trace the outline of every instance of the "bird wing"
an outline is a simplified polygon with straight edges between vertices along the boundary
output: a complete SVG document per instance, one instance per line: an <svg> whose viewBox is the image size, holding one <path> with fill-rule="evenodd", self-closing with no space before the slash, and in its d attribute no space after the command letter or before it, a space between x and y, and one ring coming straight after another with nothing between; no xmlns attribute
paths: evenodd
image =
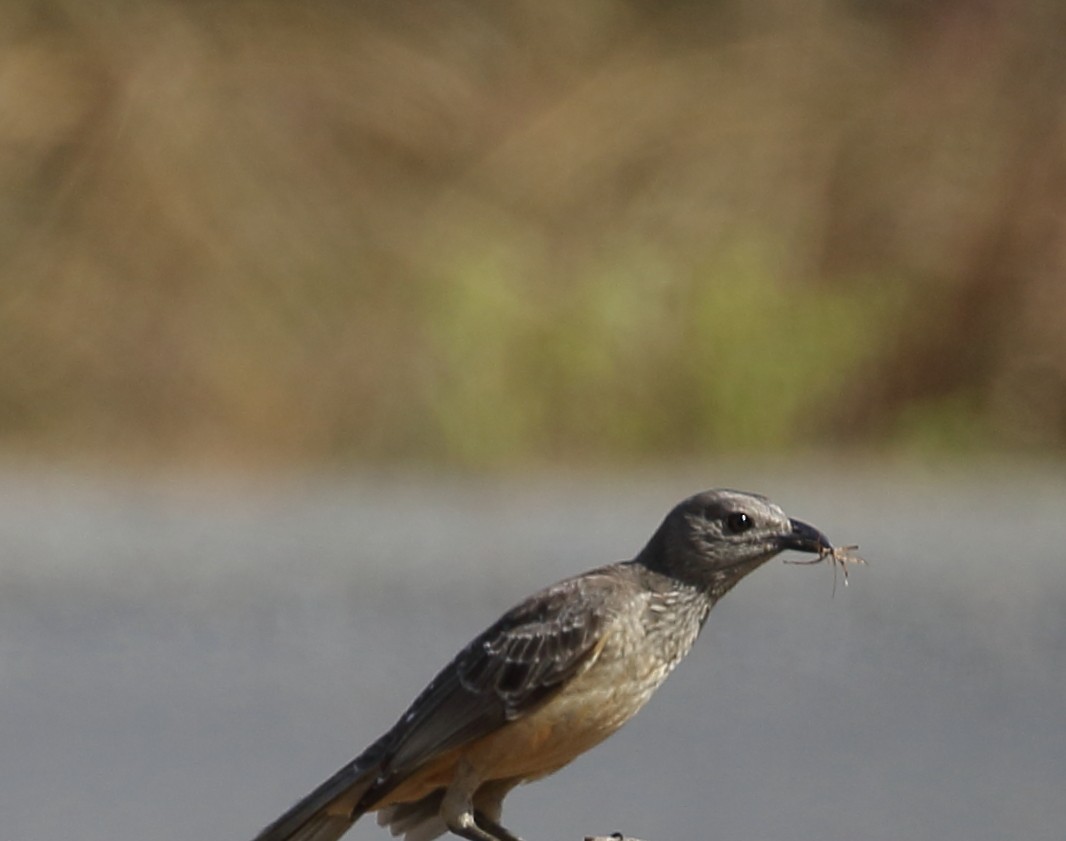
<svg viewBox="0 0 1066 841"><path fill-rule="evenodd" d="M604 568L555 584L518 604L461 651L423 691L396 725L362 754L331 777L261 832L254 841L335 841L361 815L430 760L494 731L499 727L536 709L593 660L618 595L618 575Z"/></svg>
<svg viewBox="0 0 1066 841"><path fill-rule="evenodd" d="M524 600L471 642L433 680L379 744L384 743L386 755L379 780L363 797L360 804L367 809L427 761L490 733L506 723L535 710L592 661L612 612L611 607L619 578L604 568L558 583Z"/></svg>

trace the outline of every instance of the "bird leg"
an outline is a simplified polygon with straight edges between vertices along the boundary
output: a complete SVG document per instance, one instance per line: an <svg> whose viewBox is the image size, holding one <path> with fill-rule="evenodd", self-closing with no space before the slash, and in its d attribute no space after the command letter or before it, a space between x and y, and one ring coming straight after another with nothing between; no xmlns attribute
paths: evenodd
<svg viewBox="0 0 1066 841"><path fill-rule="evenodd" d="M477 791L473 799L475 819L478 825L498 838L502 841L523 841L519 837L500 824L503 798L520 782L520 778L510 778L490 781L481 786Z"/></svg>
<svg viewBox="0 0 1066 841"><path fill-rule="evenodd" d="M476 821L474 813L470 810L446 817L444 821L451 832L470 841L506 841L497 837L479 826Z"/></svg>
<svg viewBox="0 0 1066 841"><path fill-rule="evenodd" d="M483 813L479 811L475 811L475 819L478 825L500 841L522 841L522 839L512 833L500 824L489 818Z"/></svg>
<svg viewBox="0 0 1066 841"><path fill-rule="evenodd" d="M451 832L470 841L522 841L505 829L483 811L475 811L473 800L475 794L483 780L467 759L463 758L457 763L453 779L446 791L440 807L440 815Z"/></svg>

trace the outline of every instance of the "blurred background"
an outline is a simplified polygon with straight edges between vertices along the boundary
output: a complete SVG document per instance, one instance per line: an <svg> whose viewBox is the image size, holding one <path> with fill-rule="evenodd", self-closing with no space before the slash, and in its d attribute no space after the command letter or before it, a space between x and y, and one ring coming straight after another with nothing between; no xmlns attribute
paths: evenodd
<svg viewBox="0 0 1066 841"><path fill-rule="evenodd" d="M768 565L713 612L704 641L637 722L565 773L511 797L506 819L532 841L623 831L653 841L699 839L1061 840L1066 820L1066 472L1066 6L1054 0L814 0L415 2L131 0L0 0L0 841L246 839L379 734L462 643L531 589L593 565L634 554L676 500L716 484L759 490L872 560L834 593L827 569ZM353 841L387 838L370 820L352 830Z"/></svg>
<svg viewBox="0 0 1066 841"><path fill-rule="evenodd" d="M481 467L562 460L596 462L817 447L1063 450L1066 440L1066 145L1066 11L1059 2L560 2L41 2L5 1L0 8L0 438L7 452L139 460L356 463L397 461Z"/></svg>

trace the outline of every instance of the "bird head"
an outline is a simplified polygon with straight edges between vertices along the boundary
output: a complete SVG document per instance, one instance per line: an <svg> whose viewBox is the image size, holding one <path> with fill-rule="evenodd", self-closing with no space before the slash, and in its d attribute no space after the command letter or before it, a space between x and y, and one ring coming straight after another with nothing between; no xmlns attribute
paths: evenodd
<svg viewBox="0 0 1066 841"><path fill-rule="evenodd" d="M823 553L833 549L828 538L817 529L801 521L789 518L781 508L761 495L726 489L704 491L679 503L667 516L639 558L647 566L689 583L708 589L717 597L733 587L742 577L786 549L812 553Z"/></svg>

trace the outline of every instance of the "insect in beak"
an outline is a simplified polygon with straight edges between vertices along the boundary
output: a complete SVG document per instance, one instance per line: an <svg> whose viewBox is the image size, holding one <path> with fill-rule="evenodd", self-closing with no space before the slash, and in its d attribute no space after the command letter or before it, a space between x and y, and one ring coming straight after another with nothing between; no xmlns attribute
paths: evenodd
<svg viewBox="0 0 1066 841"><path fill-rule="evenodd" d="M783 563L802 565L813 565L828 559L832 566L834 575L833 582L833 595L835 595L838 568L843 571L844 587L848 586L849 580L848 565L868 564L866 560L853 553L858 549L858 545L852 545L837 547L827 545L819 548L817 557L809 560L792 560L786 559Z"/></svg>

